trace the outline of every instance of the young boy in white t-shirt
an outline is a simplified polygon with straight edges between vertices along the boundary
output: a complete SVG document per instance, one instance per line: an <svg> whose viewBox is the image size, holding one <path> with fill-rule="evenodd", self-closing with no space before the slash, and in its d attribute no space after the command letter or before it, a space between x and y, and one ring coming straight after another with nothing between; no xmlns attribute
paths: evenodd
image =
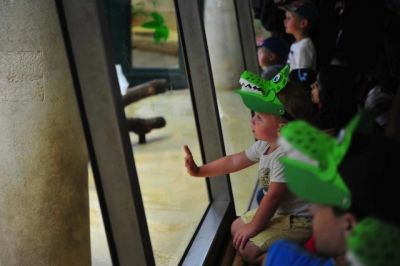
<svg viewBox="0 0 400 266"><path fill-rule="evenodd" d="M318 13L316 6L313 2L306 0L292 1L289 5L281 7L286 11L284 23L286 33L293 35L295 40L290 47L290 51L288 55L288 60L287 62L290 66L290 70L305 68L316 70L316 50L310 36L316 24Z"/></svg>
<svg viewBox="0 0 400 266"><path fill-rule="evenodd" d="M309 96L300 88L288 80L289 69L286 65L273 79L267 81L253 76L247 78L241 78L241 89L236 91L241 97L246 106L255 113L251 120L251 129L257 141L246 150L235 154L225 156L200 166L195 163L189 148L185 145L185 165L189 174L195 177L213 177L238 171L259 162L258 176L264 191L264 195L257 209L250 210L234 221L231 227L231 232L233 240L233 246L245 261L252 264L261 264L265 252L272 243L279 239L290 239L301 243L308 239L311 233L311 221L307 204L293 195L288 191L283 173L283 168L278 159L286 154L277 142L280 128L288 121L294 119L306 119L311 111L307 102Z"/></svg>

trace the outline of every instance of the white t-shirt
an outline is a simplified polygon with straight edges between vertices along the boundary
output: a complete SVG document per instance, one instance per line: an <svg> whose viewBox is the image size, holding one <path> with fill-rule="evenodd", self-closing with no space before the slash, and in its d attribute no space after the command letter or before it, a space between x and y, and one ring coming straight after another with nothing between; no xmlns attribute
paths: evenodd
<svg viewBox="0 0 400 266"><path fill-rule="evenodd" d="M316 70L316 53L314 45L311 39L309 38L305 38L301 40L293 43L290 47L290 51L288 57L287 63L290 65L290 70L292 70L302 68L310 68L314 70Z"/></svg>
<svg viewBox="0 0 400 266"><path fill-rule="evenodd" d="M264 190L264 194L268 192L270 182L286 183L284 176L282 164L279 162L279 158L285 155L285 152L282 147L279 147L271 153L266 155L264 154L270 146L268 142L257 140L252 146L245 150L245 154L250 161L259 162L258 178ZM302 200L298 198L291 193L288 193L282 201L276 212L278 214L289 214L299 216L312 216L308 210L308 205Z"/></svg>

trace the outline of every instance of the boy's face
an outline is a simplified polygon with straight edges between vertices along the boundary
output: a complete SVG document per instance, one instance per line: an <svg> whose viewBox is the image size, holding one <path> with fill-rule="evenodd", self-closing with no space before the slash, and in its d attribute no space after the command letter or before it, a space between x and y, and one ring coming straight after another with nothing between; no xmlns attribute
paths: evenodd
<svg viewBox="0 0 400 266"><path fill-rule="evenodd" d="M264 47L259 47L257 51L258 59L258 63L261 68L264 68L268 66L268 50Z"/></svg>
<svg viewBox="0 0 400 266"><path fill-rule="evenodd" d="M348 216L351 214L346 213L340 216L336 216L333 211L332 207L321 205L315 204L311 204L310 210L313 215L313 232L315 239L316 248L319 253L323 255L333 257L344 254L346 250L346 234L349 229Z"/></svg>
<svg viewBox="0 0 400 266"><path fill-rule="evenodd" d="M256 139L271 142L276 142L278 138L278 134L280 126L281 126L282 122L281 118L275 115L255 112L254 116L251 119L251 126L252 132Z"/></svg>
<svg viewBox="0 0 400 266"><path fill-rule="evenodd" d="M311 99L313 103L318 104L320 103L320 89L318 81L315 81L315 82L311 84Z"/></svg>
<svg viewBox="0 0 400 266"><path fill-rule="evenodd" d="M307 20L306 20L294 13L289 11L286 11L285 13L285 17L284 24L286 33L295 35L302 34L306 26L307 22Z"/></svg>
<svg viewBox="0 0 400 266"><path fill-rule="evenodd" d="M258 62L260 67L265 68L273 64L275 60L276 57L274 53L273 53L268 49L264 47L260 47L257 51L258 57Z"/></svg>

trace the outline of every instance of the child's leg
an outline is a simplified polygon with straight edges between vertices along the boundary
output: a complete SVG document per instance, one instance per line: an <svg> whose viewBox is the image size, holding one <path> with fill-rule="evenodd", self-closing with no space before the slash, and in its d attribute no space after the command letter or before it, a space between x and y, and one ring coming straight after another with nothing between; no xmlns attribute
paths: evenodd
<svg viewBox="0 0 400 266"><path fill-rule="evenodd" d="M290 239L301 243L308 239L311 233L311 223L308 218L302 218L292 217L289 215L275 215L270 221L267 227L261 232L249 240L244 249L238 251L243 258L245 260L252 263L257 262L261 262L264 254L272 243L279 239ZM238 218L232 223L231 230L232 236L244 225L252 220L255 210L253 210L246 213L242 216Z"/></svg>
<svg viewBox="0 0 400 266"><path fill-rule="evenodd" d="M240 217L239 217L235 219L231 226L231 232L232 238L238 230L240 228L245 224Z"/></svg>
<svg viewBox="0 0 400 266"><path fill-rule="evenodd" d="M244 249L239 249L238 252L239 254L246 262L260 265L262 261L262 257L264 253L265 252L261 250L249 240L246 245ZM243 221L239 216L232 224L231 227L231 233L233 237L238 230L241 227L246 224Z"/></svg>
<svg viewBox="0 0 400 266"><path fill-rule="evenodd" d="M259 249L259 247L254 244L249 240L245 246L245 248L243 249L239 249L238 251L241 257L247 262L251 264L254 264L261 265L263 260L263 256L265 252Z"/></svg>

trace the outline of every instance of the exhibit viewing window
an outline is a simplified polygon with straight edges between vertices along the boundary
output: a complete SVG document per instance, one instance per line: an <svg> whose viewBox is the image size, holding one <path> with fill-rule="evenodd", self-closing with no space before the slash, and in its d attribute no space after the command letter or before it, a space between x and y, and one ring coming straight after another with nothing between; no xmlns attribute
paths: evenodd
<svg viewBox="0 0 400 266"><path fill-rule="evenodd" d="M196 178L189 175L185 167L183 146L188 144L196 162L200 165L230 153L241 151L254 141L249 125L251 114L243 105L233 90L238 84L237 79L244 66L239 43L243 41L234 26L237 22L233 3L226 9L219 1L171 0L89 0L82 3L63 1L59 8L72 73L74 78L91 161L89 165L89 185L92 252L92 262L97 265L123 264L134 261L141 265L213 265L218 262L225 248L230 232L230 226L236 215L248 209L256 181L255 169L245 171L239 175L223 175L211 178ZM215 14L207 13L215 7L222 8L223 15L215 24ZM229 46L218 47L218 43L225 37L233 40ZM221 77L230 71L230 83L226 85ZM230 60L225 59L227 52L238 55ZM76 22L84 15L86 24ZM231 26L223 23L226 18L231 22ZM224 35L218 35L218 30L225 31Z"/></svg>

